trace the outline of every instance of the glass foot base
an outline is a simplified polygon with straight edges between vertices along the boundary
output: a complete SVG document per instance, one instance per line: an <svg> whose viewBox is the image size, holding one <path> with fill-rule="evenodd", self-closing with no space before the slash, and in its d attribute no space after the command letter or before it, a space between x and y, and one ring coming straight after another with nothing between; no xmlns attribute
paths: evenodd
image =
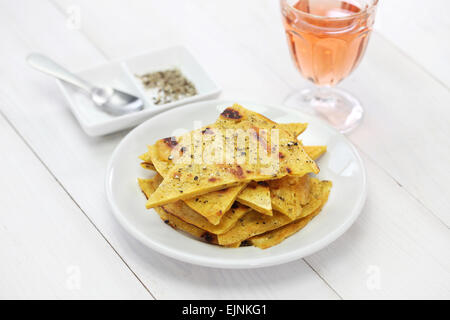
<svg viewBox="0 0 450 320"><path fill-rule="evenodd" d="M315 115L323 119L342 133L348 133L357 127L361 122L364 110L358 100L343 90L332 88L315 88L313 89L306 89L288 96L284 102L285 105L289 107L298 109L304 112Z"/></svg>

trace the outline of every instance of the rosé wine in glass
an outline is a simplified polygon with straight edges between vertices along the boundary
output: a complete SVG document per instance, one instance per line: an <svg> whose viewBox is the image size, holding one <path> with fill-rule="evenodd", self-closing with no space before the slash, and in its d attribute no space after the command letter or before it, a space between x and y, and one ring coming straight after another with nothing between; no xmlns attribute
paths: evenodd
<svg viewBox="0 0 450 320"><path fill-rule="evenodd" d="M374 19L375 11L378 0L280 0L286 34L291 55L295 65L301 74L317 86L313 89L307 89L292 95L285 101L287 105L305 109L320 116L342 132L347 132L357 126L362 118L363 110L358 101L346 92L332 87L338 83L352 72L358 64L363 56L369 39Z"/></svg>

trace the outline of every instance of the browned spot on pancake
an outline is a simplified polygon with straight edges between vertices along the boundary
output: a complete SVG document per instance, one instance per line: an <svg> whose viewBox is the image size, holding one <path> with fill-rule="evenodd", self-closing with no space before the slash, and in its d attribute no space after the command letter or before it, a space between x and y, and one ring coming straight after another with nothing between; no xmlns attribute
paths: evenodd
<svg viewBox="0 0 450 320"><path fill-rule="evenodd" d="M146 168L148 169L152 169L153 165L152 167L152 163L144 162L142 162L141 165L142 165Z"/></svg>
<svg viewBox="0 0 450 320"><path fill-rule="evenodd" d="M212 177L207 180L210 182L214 182L218 180L217 178L213 177Z"/></svg>
<svg viewBox="0 0 450 320"><path fill-rule="evenodd" d="M285 157L285 155L281 152L279 152L279 157L280 159L284 159Z"/></svg>
<svg viewBox="0 0 450 320"><path fill-rule="evenodd" d="M242 167L239 165L237 165L236 168L231 168L229 169L232 174L234 175L239 179L243 179L245 177Z"/></svg>
<svg viewBox="0 0 450 320"><path fill-rule="evenodd" d="M223 213L222 210L218 210L220 211L216 212L217 217L218 216L222 216Z"/></svg>
<svg viewBox="0 0 450 320"><path fill-rule="evenodd" d="M244 179L246 176L244 172L244 171L240 165L232 165L218 164L216 165L222 169L222 170L230 172L232 174L239 179ZM252 172L247 170L246 173Z"/></svg>
<svg viewBox="0 0 450 320"><path fill-rule="evenodd" d="M293 172L292 171L291 169L287 167L286 170L289 174Z"/></svg>
<svg viewBox="0 0 450 320"><path fill-rule="evenodd" d="M168 137L163 139L163 142L171 148L173 148L179 143L177 142L175 137Z"/></svg>
<svg viewBox="0 0 450 320"><path fill-rule="evenodd" d="M202 134L214 134L214 131L213 131L208 127L206 128L203 130L202 129Z"/></svg>
<svg viewBox="0 0 450 320"><path fill-rule="evenodd" d="M265 152L269 152L267 141L265 138L260 135L259 128L253 127L252 134L254 137L259 143L263 149L267 151Z"/></svg>
<svg viewBox="0 0 450 320"><path fill-rule="evenodd" d="M232 108L228 108L224 110L221 115L222 116L229 119L241 119L242 117L242 116L239 112L239 111Z"/></svg>
<svg viewBox="0 0 450 320"><path fill-rule="evenodd" d="M174 179L180 179L181 175L181 173L177 171L178 172L173 173L172 175Z"/></svg>
<svg viewBox="0 0 450 320"><path fill-rule="evenodd" d="M201 237L207 242L211 243L214 239L213 235L211 233L207 232L205 232Z"/></svg>
<svg viewBox="0 0 450 320"><path fill-rule="evenodd" d="M245 241L242 241L240 245L241 247L250 246L251 244L252 243L248 240L243 240Z"/></svg>

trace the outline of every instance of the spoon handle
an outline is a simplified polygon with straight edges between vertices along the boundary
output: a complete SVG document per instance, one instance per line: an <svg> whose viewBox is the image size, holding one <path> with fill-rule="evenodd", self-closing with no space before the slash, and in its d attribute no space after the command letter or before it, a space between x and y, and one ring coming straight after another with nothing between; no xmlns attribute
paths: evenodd
<svg viewBox="0 0 450 320"><path fill-rule="evenodd" d="M41 54L37 53L32 53L27 56L27 61L31 66L40 71L46 73L55 77L78 87L90 93L92 88L90 84L67 70L49 58Z"/></svg>

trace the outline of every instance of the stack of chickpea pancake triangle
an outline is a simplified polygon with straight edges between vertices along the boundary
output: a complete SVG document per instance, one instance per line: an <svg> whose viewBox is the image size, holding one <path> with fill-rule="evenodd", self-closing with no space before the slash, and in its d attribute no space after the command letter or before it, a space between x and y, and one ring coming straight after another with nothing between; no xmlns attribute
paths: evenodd
<svg viewBox="0 0 450 320"><path fill-rule="evenodd" d="M331 181L322 181L312 176L318 173L319 169L315 161L326 152L326 146L304 146L298 138L308 125L304 123L279 124L255 112L246 109L237 103L222 112L216 122L177 137L164 138L149 146L147 152L139 156L143 168L157 172L151 179L138 179L139 186L147 199L146 207L155 209L165 223L198 239L216 245L232 248L251 245L264 249L278 244L307 225L321 210L327 201L332 185Z"/></svg>

